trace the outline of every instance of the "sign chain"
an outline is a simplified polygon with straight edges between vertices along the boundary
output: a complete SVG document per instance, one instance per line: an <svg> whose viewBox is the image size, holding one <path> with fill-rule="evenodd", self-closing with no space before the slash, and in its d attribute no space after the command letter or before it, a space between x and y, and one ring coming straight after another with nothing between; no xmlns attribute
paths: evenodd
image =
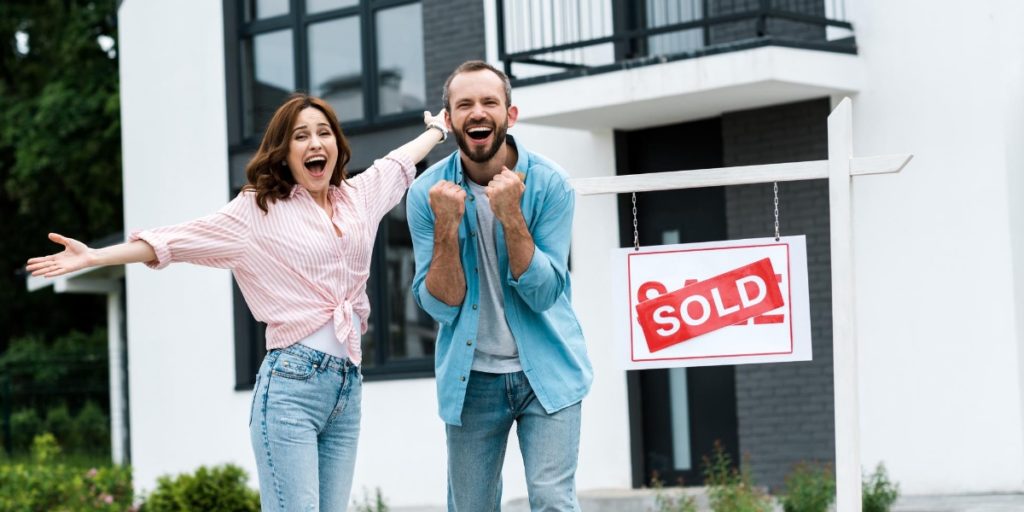
<svg viewBox="0 0 1024 512"><path fill-rule="evenodd" d="M638 229L637 210L637 202L636 195L635 191L632 195L632 212L633 232L634 250L639 251Z"/></svg>

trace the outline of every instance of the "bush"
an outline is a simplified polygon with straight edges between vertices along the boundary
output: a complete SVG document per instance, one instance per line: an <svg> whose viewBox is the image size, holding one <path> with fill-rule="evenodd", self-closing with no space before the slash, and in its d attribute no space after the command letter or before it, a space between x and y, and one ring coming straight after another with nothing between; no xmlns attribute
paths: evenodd
<svg viewBox="0 0 1024 512"><path fill-rule="evenodd" d="M88 512L127 512L132 510L132 491L130 470L125 467L109 467L86 469L61 463L57 459L61 451L54 436L50 434L44 434L34 438L31 463L0 464L0 510L9 511Z"/></svg>
<svg viewBox="0 0 1024 512"><path fill-rule="evenodd" d="M109 418L95 402L89 400L78 413L73 422L74 439L76 443L75 451L86 453L109 453L110 443L110 425Z"/></svg>
<svg viewBox="0 0 1024 512"><path fill-rule="evenodd" d="M389 512L389 508L385 500L379 487L376 487L373 498L370 497L366 488L363 488L363 498L361 502L354 503L356 512Z"/></svg>
<svg viewBox="0 0 1024 512"><path fill-rule="evenodd" d="M680 492L677 496L670 492L665 490L664 485L657 472L653 473L651 482L653 490L655 488L655 502L656 512L697 512L696 499L692 496L685 496Z"/></svg>
<svg viewBox="0 0 1024 512"><path fill-rule="evenodd" d="M899 486L890 480L884 465L880 462L873 473L864 479L862 486L862 512L888 512L893 503L899 498Z"/></svg>
<svg viewBox="0 0 1024 512"><path fill-rule="evenodd" d="M182 474L175 477L164 476L159 478L156 490L146 498L145 502L141 508L141 512L186 512L197 511L220 512L260 512L259 494L247 486L248 477L244 469L229 464L210 468L202 466L193 474Z"/></svg>
<svg viewBox="0 0 1024 512"><path fill-rule="evenodd" d="M721 443L716 441L712 455L704 457L705 475L705 482L708 488L708 496L712 510L716 512L769 512L773 509L771 497L761 490L755 487L748 470L738 470L732 466L731 457L725 452Z"/></svg>
<svg viewBox="0 0 1024 512"><path fill-rule="evenodd" d="M835 498L835 480L833 472L829 465L821 466L801 462L785 479L785 494L781 501L784 512L826 512Z"/></svg>
<svg viewBox="0 0 1024 512"><path fill-rule="evenodd" d="M52 434L64 446L74 449L78 445L77 441L77 437L73 427L73 420L66 405L62 404L48 409L44 425L44 431Z"/></svg>
<svg viewBox="0 0 1024 512"><path fill-rule="evenodd" d="M42 432L42 422L35 410L31 408L25 408L14 412L11 416L11 430L12 444L15 451L28 450L34 437Z"/></svg>

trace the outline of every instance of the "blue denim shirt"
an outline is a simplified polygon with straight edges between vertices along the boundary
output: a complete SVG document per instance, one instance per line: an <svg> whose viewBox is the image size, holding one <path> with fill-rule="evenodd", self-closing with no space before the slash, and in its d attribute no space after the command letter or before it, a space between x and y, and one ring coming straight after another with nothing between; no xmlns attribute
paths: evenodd
<svg viewBox="0 0 1024 512"><path fill-rule="evenodd" d="M502 225L495 223L495 240L506 318L517 345L522 368L539 401L549 414L581 401L589 390L592 380L592 369L579 323L571 307L571 288L568 264L575 196L566 179L568 174L554 163L517 145L518 153L516 171L525 173L526 179L521 208L536 248L527 270L516 279L511 275ZM480 288L477 276L477 217L458 151L424 171L411 186L407 201L407 216L413 241L416 269L411 292L418 304L440 324L437 339L435 365L440 417L448 424L461 426L461 414L475 350L478 329ZM466 210L459 228L460 255L467 286L463 304L451 307L433 296L424 284L433 253L434 214L429 205L428 190L441 179L457 183L467 191Z"/></svg>

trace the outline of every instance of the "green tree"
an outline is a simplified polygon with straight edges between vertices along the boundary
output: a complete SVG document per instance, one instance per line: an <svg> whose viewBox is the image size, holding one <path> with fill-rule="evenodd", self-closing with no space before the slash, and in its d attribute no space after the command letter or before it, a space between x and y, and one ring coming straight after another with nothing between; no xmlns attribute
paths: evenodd
<svg viewBox="0 0 1024 512"><path fill-rule="evenodd" d="M0 4L0 122L0 277L0 353L6 348L11 338L35 334L49 341L76 328L87 333L105 321L103 298L88 296L56 296L49 292L27 293L23 274L19 274L27 257L49 253L59 248L45 237L52 230L89 242L122 229L120 128L116 47L116 0L5 0Z"/></svg>

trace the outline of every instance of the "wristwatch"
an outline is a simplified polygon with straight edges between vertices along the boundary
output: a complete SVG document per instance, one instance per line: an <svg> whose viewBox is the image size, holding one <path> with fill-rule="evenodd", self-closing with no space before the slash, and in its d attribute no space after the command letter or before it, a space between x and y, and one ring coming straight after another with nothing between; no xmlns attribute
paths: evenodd
<svg viewBox="0 0 1024 512"><path fill-rule="evenodd" d="M425 126L427 129L434 128L440 131L442 138L440 142L444 142L447 140L449 131L445 125L441 121L435 120Z"/></svg>

